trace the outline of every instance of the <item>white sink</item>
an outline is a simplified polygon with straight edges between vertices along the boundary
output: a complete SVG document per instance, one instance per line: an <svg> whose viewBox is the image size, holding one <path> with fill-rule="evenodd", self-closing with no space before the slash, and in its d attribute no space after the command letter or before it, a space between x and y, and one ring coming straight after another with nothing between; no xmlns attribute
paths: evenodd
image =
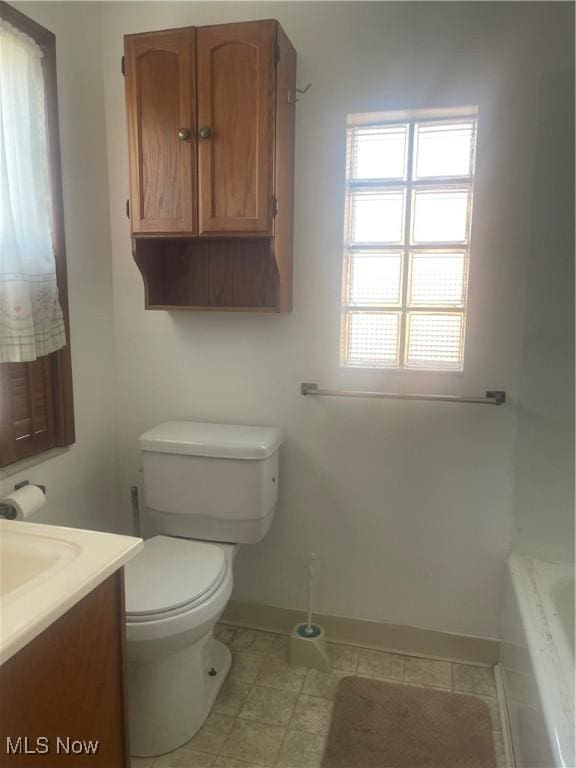
<svg viewBox="0 0 576 768"><path fill-rule="evenodd" d="M6 661L137 553L144 546L139 538L25 522L0 520L0 664Z"/></svg>
<svg viewBox="0 0 576 768"><path fill-rule="evenodd" d="M63 566L74 559L80 554L81 550L77 544L52 537L41 536L25 531L21 532L1 530L0 539L0 597L3 601L15 599L19 590L24 588L31 589L36 580L49 578Z"/></svg>

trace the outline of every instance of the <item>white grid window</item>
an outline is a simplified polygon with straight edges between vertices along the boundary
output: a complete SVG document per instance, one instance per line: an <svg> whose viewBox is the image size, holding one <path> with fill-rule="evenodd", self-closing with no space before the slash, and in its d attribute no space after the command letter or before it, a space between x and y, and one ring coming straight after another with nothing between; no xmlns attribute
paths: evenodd
<svg viewBox="0 0 576 768"><path fill-rule="evenodd" d="M349 115L348 134L345 245L341 349L342 364L349 367L445 370L461 370L463 366L469 253L476 131L476 108L436 112Z"/></svg>

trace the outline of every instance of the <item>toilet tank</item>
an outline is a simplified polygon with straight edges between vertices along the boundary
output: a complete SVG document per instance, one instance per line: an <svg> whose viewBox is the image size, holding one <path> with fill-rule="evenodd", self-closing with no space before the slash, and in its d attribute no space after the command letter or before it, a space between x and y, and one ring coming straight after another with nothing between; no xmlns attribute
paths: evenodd
<svg viewBox="0 0 576 768"><path fill-rule="evenodd" d="M262 539L270 526L276 505L278 492L278 452L284 436L278 428L181 421L170 421L157 426L140 435L139 446L142 456L144 502L156 530L167 535L211 541L238 543L252 543Z"/></svg>

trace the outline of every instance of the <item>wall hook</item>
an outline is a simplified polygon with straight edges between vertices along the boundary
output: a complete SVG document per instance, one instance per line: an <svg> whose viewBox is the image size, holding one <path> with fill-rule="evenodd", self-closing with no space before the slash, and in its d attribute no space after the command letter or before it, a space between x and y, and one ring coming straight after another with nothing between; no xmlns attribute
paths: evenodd
<svg viewBox="0 0 576 768"><path fill-rule="evenodd" d="M294 94L303 94L307 93L310 88L312 84L308 83L304 89L295 88L295 91L293 92L289 89L287 96L287 100L288 104L295 104L300 100Z"/></svg>

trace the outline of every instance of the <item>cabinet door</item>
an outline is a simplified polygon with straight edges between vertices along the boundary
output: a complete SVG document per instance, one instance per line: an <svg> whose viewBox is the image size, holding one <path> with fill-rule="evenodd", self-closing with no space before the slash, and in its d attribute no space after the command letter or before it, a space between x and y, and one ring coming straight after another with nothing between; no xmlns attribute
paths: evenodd
<svg viewBox="0 0 576 768"><path fill-rule="evenodd" d="M117 571L98 586L0 667L0 689L2 693L2 716L0 720L0 767L7 768L126 768L130 765L126 708L127 690L125 650L125 626L123 576L122 571ZM98 745L96 752L72 751L71 742L96 741ZM12 757L5 749L9 736L15 745L19 736L21 747ZM48 739L49 753L35 752L35 747L47 743L36 739ZM62 740L61 754L58 758L58 737Z"/></svg>
<svg viewBox="0 0 576 768"><path fill-rule="evenodd" d="M230 233L273 234L273 187L275 76L274 49L276 21L230 24L197 29L198 154L199 176L199 234Z"/></svg>
<svg viewBox="0 0 576 768"><path fill-rule="evenodd" d="M130 159L131 219L133 233L196 233L196 147L194 109L194 62L195 28L187 28L156 33L129 36L125 37L125 73Z"/></svg>

